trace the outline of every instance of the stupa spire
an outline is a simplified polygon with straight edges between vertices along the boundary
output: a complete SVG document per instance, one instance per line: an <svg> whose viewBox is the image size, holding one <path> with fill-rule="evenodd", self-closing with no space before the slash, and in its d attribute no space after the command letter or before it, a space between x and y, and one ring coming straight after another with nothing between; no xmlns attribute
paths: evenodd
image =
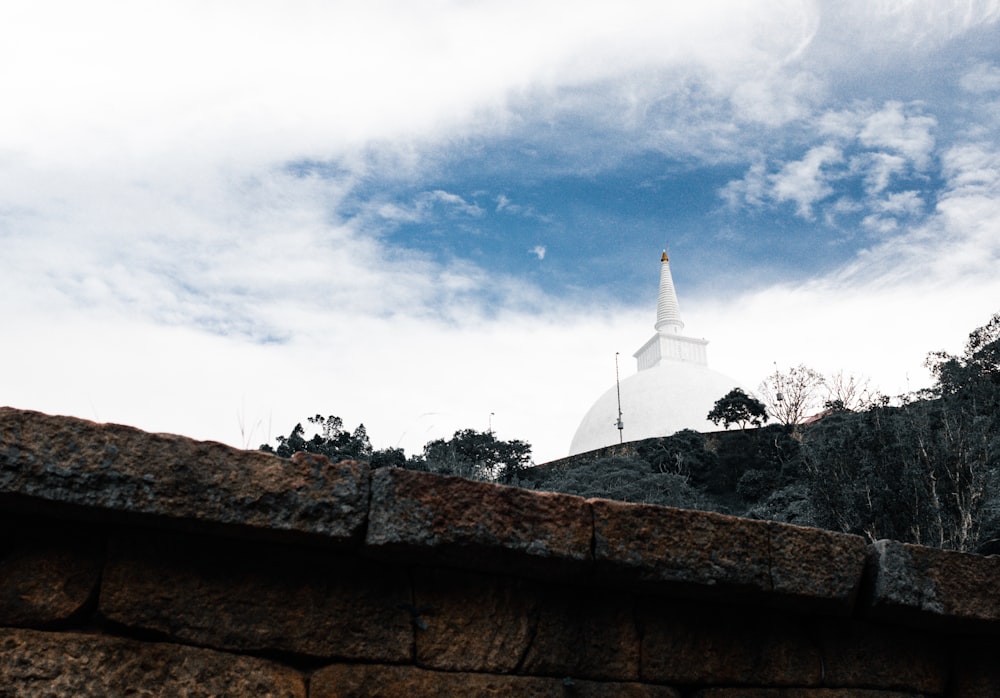
<svg viewBox="0 0 1000 698"><path fill-rule="evenodd" d="M655 328L658 333L665 333L678 334L683 329L684 324L680 316L679 306L671 275L668 255L664 249L661 258L661 265L657 311L657 319Z"/></svg>

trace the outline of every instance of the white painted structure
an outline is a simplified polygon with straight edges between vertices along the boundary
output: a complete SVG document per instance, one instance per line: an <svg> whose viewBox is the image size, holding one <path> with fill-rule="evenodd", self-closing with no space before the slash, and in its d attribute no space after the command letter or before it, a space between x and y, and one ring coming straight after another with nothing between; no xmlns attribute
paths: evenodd
<svg viewBox="0 0 1000 698"><path fill-rule="evenodd" d="M618 386L613 386L598 399L581 421L570 447L570 455L576 454L619 443L669 435L683 429L711 431L719 428L706 418L717 400L740 384L735 380L708 368L706 350L708 340L689 337L680 334L684 327L670 270L668 257L665 251L662 255L655 333L635 354L638 372L620 382L621 408L623 429L618 433Z"/></svg>

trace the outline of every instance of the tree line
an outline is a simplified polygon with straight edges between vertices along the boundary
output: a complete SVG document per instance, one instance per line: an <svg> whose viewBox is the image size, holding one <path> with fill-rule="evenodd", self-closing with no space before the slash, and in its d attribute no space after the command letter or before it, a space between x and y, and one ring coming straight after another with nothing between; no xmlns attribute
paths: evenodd
<svg viewBox="0 0 1000 698"><path fill-rule="evenodd" d="M372 467L398 467L455 475L548 491L707 510L818 527L862 535L873 541L884 538L964 551L989 549L1000 536L1000 313L971 333L962 354L931 353L926 360L934 381L931 387L890 400L861 379L840 373L827 378L803 365L769 375L754 396L738 388L717 400L708 418L726 430L707 434L688 430L615 448L615 455L601 458L579 457L533 468L528 442L499 440L490 432L459 430L449 439L430 441L419 455L408 457L399 449L373 450L363 425L349 432L335 416L309 418L319 432L308 440L300 423L273 448L262 444L261 449L287 458L296 451L320 452L335 460L353 458L371 461Z"/></svg>
<svg viewBox="0 0 1000 698"><path fill-rule="evenodd" d="M484 432L471 429L457 430L450 439L436 439L425 444L422 453L408 457L402 448L373 449L363 423L352 431L345 429L342 418L332 415L324 416L318 414L306 420L317 430L312 437L306 439L304 426L298 422L287 436L277 436L277 446L262 444L259 450L287 458L300 451L324 455L334 462L345 460L366 460L374 467L394 467L452 475L507 484L515 480L521 472L532 465L530 444L520 440L501 440L491 431Z"/></svg>

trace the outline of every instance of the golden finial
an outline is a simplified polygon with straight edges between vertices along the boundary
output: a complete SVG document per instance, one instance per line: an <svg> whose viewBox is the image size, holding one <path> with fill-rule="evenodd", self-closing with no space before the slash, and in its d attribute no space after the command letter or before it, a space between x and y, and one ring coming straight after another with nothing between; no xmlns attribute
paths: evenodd
<svg viewBox="0 0 1000 698"><path fill-rule="evenodd" d="M669 261L669 259L665 250L664 250L661 257L661 262L665 262Z"/></svg>

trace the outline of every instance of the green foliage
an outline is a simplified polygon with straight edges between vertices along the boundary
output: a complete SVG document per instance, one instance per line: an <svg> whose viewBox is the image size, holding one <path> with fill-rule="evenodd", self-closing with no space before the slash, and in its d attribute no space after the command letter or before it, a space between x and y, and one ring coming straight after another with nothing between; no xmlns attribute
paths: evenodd
<svg viewBox="0 0 1000 698"><path fill-rule="evenodd" d="M391 467L406 468L407 464L407 460L404 450L400 448L386 448L373 451L369 461L372 468Z"/></svg>
<svg viewBox="0 0 1000 698"><path fill-rule="evenodd" d="M686 508L701 508L705 499L688 483L686 478L675 473L657 471L645 460L633 457L613 456L570 467L553 469L546 477L534 485L535 489L573 494L586 497L597 497L629 502L645 503Z"/></svg>
<svg viewBox="0 0 1000 698"><path fill-rule="evenodd" d="M753 502L759 501L774 491L777 481L774 471L756 470L746 470L739 478L735 487L735 491L742 499Z"/></svg>
<svg viewBox="0 0 1000 698"><path fill-rule="evenodd" d="M758 503L752 506L745 514L750 518L762 519L804 526L817 526L810 496L810 490L806 482L797 482L770 492Z"/></svg>
<svg viewBox="0 0 1000 698"><path fill-rule="evenodd" d="M705 435L690 429L684 429L667 438L650 439L640 443L637 448L637 454L639 458L648 462L656 471L664 473L673 473L687 478L696 479L714 470L717 466L717 456L707 448Z"/></svg>
<svg viewBox="0 0 1000 698"><path fill-rule="evenodd" d="M999 313L987 325L972 332L963 355L954 356L939 352L929 355L928 364L936 377L932 389L910 397L901 407L876 407L861 413L837 412L804 431L803 441L817 523L832 529L865 534L871 539L886 538L958 550L973 550L983 538L983 524L1000 505L1000 317Z"/></svg>
<svg viewBox="0 0 1000 698"><path fill-rule="evenodd" d="M706 417L717 425L722 422L726 430L733 424L737 424L741 429L745 429L748 423L758 428L769 419L765 405L755 398L745 393L742 389L737 387L718 400Z"/></svg>
<svg viewBox="0 0 1000 698"><path fill-rule="evenodd" d="M471 429L455 431L453 438L434 440L425 445L422 459L416 459L407 467L439 473L458 475L468 478L509 483L519 476L522 471L531 466L531 447L528 443L518 440L505 441L497 439L492 432L481 432Z"/></svg>
<svg viewBox="0 0 1000 698"><path fill-rule="evenodd" d="M318 427L319 432L307 440L303 424L296 424L289 435L276 437L277 447L263 444L258 449L287 458L300 451L325 455L333 462L348 459L368 460L373 468L386 467L397 467L505 483L515 482L531 464L531 445L521 440L506 441L497 439L492 432L481 432L469 429L457 431L450 439L437 439L426 444L422 455L407 458L403 450L398 448L373 449L363 424L351 432L345 430L340 417L315 415L306 421Z"/></svg>
<svg viewBox="0 0 1000 698"><path fill-rule="evenodd" d="M305 431L301 423L296 424L289 436L277 436L277 449L263 443L258 449L285 458L289 458L295 453L301 451L325 455L333 462L349 459L368 460L372 455L372 447L364 425L360 424L353 432L345 431L341 418L332 415L325 417L317 414L306 421L319 427L319 432L309 439L304 438Z"/></svg>

